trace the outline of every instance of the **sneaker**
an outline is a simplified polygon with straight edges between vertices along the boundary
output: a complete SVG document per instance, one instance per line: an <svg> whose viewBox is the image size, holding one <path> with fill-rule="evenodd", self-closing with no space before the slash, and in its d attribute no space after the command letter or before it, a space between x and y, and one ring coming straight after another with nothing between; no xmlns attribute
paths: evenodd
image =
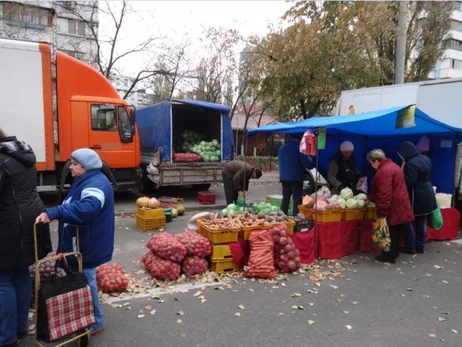
<svg viewBox="0 0 462 347"><path fill-rule="evenodd" d="M103 324L103 326L97 329L91 330L91 336L94 336L99 334L103 332L104 332L105 327Z"/></svg>
<svg viewBox="0 0 462 347"><path fill-rule="evenodd" d="M381 255L377 256L376 255L375 260L376 260L380 262L385 262L393 264L395 264L395 259L389 259L388 257Z"/></svg>

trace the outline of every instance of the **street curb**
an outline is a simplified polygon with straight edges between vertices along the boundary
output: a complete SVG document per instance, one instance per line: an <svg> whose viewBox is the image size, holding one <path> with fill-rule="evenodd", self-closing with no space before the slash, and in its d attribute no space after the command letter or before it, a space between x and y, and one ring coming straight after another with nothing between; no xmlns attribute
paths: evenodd
<svg viewBox="0 0 462 347"><path fill-rule="evenodd" d="M185 211L195 211L216 210L221 210L227 207L227 205L225 204L204 205L191 206L183 205L185 207ZM136 213L136 209L132 209L134 210L120 210L115 212L115 216L118 217L128 214L134 214Z"/></svg>

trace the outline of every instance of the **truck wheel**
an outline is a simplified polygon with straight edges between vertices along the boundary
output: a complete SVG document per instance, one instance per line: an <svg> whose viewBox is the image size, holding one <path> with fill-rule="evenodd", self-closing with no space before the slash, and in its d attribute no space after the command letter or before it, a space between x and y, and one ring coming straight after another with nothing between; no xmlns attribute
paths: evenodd
<svg viewBox="0 0 462 347"><path fill-rule="evenodd" d="M205 191L210 189L211 185L212 184L199 184L195 185L192 185L192 188L197 191Z"/></svg>

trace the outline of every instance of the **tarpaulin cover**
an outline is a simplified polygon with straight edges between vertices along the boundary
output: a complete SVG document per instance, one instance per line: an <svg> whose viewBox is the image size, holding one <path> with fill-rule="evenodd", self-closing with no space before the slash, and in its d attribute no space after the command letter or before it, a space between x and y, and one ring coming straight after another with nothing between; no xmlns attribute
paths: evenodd
<svg viewBox="0 0 462 347"><path fill-rule="evenodd" d="M292 235L292 239L296 247L300 253L300 260L301 264L309 264L315 262L315 254L316 250L315 243L315 232L314 228L307 232L297 232Z"/></svg>
<svg viewBox="0 0 462 347"><path fill-rule="evenodd" d="M348 140L352 142L355 148L354 152L359 170L368 176L368 180L370 184L375 171L365 159L367 152L373 149L379 148L383 150L387 156L399 165L403 162L396 153L402 141L410 141L416 144L423 133L430 137L430 151L425 154L431 158L433 167L432 176L432 182L439 192L452 194L454 187L455 158L457 150L457 145L462 129L449 126L430 117L415 107L415 126L407 128L396 128L399 112L411 106L401 106L355 115L324 117L316 117L296 122L280 123L249 130L246 136L251 136L260 133L302 134L308 129L315 132L320 128L326 128L326 148L319 151L319 171L325 176L331 156L337 152L341 142Z"/></svg>
<svg viewBox="0 0 462 347"><path fill-rule="evenodd" d="M337 259L347 255L356 253L357 243L358 239L359 221L340 221L342 222L317 223L317 236L318 258L325 259Z"/></svg>
<svg viewBox="0 0 462 347"><path fill-rule="evenodd" d="M139 109L136 113L136 122L139 134L141 149L156 152L160 147L162 150L162 162L168 162L172 161L172 118L172 106L176 103L204 108L217 111L221 114L222 134L221 144L223 155L223 160L231 160L234 145L232 133L231 122L229 116L231 108L227 106L207 102L186 100L166 100L166 101L150 106Z"/></svg>

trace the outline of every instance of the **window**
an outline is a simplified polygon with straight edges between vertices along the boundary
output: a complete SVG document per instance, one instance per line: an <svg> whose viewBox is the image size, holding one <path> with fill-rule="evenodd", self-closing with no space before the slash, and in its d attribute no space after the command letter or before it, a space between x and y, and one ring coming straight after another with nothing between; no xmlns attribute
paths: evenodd
<svg viewBox="0 0 462 347"><path fill-rule="evenodd" d="M462 11L462 2L460 1L456 1L455 4L455 10L460 11Z"/></svg>
<svg viewBox="0 0 462 347"><path fill-rule="evenodd" d="M461 31L462 33L462 22L454 20L453 20L451 24L451 29L455 31Z"/></svg>
<svg viewBox="0 0 462 347"><path fill-rule="evenodd" d="M448 48L450 49L459 50L457 51L462 51L462 41L457 40L453 39L450 39L448 43Z"/></svg>
<svg viewBox="0 0 462 347"><path fill-rule="evenodd" d="M1 13L1 19L17 22L22 24L25 26L29 25L50 26L52 25L52 10L50 9L10 2L1 2L0 5L2 10Z"/></svg>
<svg viewBox="0 0 462 347"><path fill-rule="evenodd" d="M454 69L462 71L462 60L455 59L451 59L451 67Z"/></svg>
<svg viewBox="0 0 462 347"><path fill-rule="evenodd" d="M117 125L116 120L115 109L114 105L104 104L106 105L91 105L91 114L92 130L99 131L109 131L113 132L117 131Z"/></svg>
<svg viewBox="0 0 462 347"><path fill-rule="evenodd" d="M119 125L120 123L119 131L121 139L121 141L125 143L133 141L132 136L132 127L131 122L126 110L124 106L120 106L118 107L119 115Z"/></svg>
<svg viewBox="0 0 462 347"><path fill-rule="evenodd" d="M73 35L85 36L86 34L86 23L84 22L72 20L73 19L68 19L68 34Z"/></svg>

